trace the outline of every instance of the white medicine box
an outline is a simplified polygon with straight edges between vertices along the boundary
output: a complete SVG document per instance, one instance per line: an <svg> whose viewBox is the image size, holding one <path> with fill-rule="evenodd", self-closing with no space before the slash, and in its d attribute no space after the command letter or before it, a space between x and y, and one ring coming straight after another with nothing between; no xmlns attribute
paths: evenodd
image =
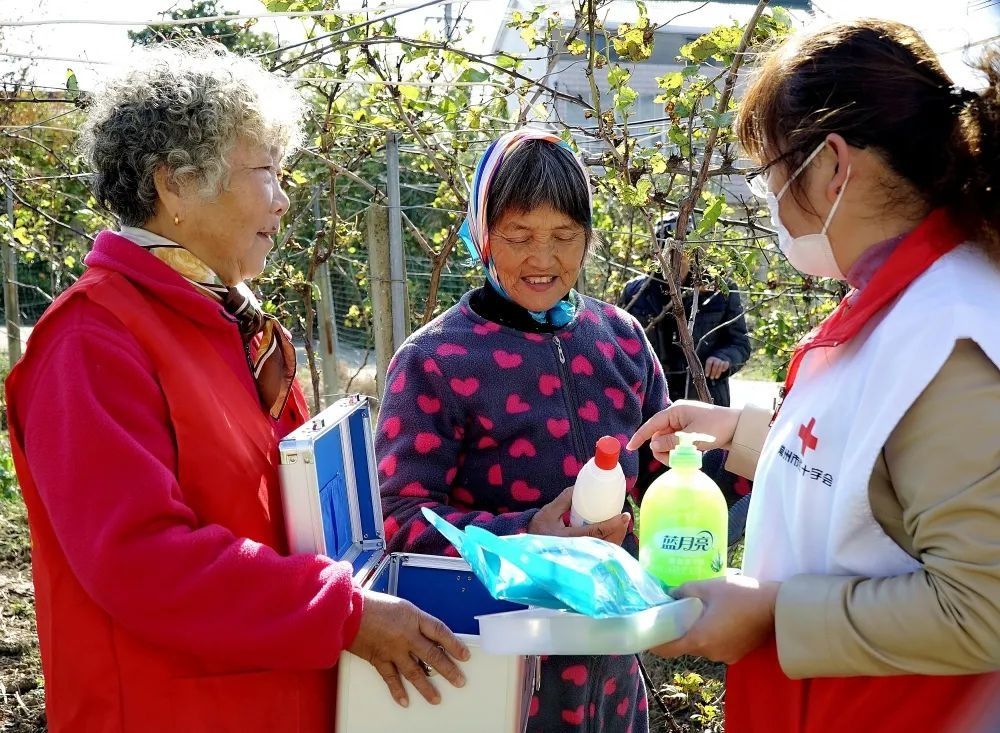
<svg viewBox="0 0 1000 733"><path fill-rule="evenodd" d="M374 456L369 400L352 396L335 403L281 441L279 450L283 505L290 550L294 553L316 553L351 562L357 579L366 588L403 598L442 621L470 647L471 659L461 664L468 683L456 689L440 676L433 679L443 701L434 707L407 683L410 706L404 710L393 701L382 678L370 664L345 652L338 665L337 733L384 733L392 730L413 733L519 733L524 730L535 678L536 658L522 654L488 654L481 647L477 617L520 610L522 606L493 599L462 559L404 553L386 555L381 506Z"/></svg>

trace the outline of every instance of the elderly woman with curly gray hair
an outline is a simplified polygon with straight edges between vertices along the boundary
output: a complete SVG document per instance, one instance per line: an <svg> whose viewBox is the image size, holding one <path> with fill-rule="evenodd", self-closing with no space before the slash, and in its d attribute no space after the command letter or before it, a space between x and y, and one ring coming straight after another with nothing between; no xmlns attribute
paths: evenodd
<svg viewBox="0 0 1000 733"><path fill-rule="evenodd" d="M404 601L360 589L349 566L320 556L287 554L277 476L277 442L306 418L306 405L295 379L295 353L286 330L262 310L244 281L260 274L289 201L278 180L282 158L297 142L303 103L290 87L255 63L206 45L152 51L95 96L82 133L82 149L92 166L95 196L118 219L120 230L100 232L86 260L87 270L45 313L7 382L11 444L29 515L40 646L46 684L49 731L139 733L216 731L325 733L333 729L337 659L344 649L375 665L399 704L406 705L405 677L432 703L440 700L422 665L434 667L453 685L464 683L458 664L469 652L442 624Z"/></svg>

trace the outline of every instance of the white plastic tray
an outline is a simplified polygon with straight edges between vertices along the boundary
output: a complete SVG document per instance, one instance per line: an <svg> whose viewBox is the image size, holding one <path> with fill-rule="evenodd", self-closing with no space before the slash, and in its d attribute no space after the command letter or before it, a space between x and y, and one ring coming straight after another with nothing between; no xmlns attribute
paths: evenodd
<svg viewBox="0 0 1000 733"><path fill-rule="evenodd" d="M701 614L703 605L698 598L685 598L629 615L599 619L571 612L538 608L479 616L480 640L483 650L491 654L546 655L587 655L632 654L663 644L683 636Z"/></svg>

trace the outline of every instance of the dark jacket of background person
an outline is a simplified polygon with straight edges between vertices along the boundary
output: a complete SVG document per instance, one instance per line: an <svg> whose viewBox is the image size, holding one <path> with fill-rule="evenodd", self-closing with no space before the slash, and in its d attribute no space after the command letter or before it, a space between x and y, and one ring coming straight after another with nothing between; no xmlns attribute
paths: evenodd
<svg viewBox="0 0 1000 733"><path fill-rule="evenodd" d="M741 369L750 356L750 346L742 303L734 282L728 282L727 291L702 289L699 293L699 303L694 322L693 335L697 355L703 366L707 359L714 356L730 363L729 369L718 379L707 379L707 386L715 404L730 406L729 377ZM671 313L661 318L647 335L665 372L671 400L698 398L680 342L676 321ZM647 327L670 303L669 293L665 283L655 279L640 293L643 283L649 278L641 276L628 282L618 303ZM690 320L694 291L685 287L683 298L685 317Z"/></svg>

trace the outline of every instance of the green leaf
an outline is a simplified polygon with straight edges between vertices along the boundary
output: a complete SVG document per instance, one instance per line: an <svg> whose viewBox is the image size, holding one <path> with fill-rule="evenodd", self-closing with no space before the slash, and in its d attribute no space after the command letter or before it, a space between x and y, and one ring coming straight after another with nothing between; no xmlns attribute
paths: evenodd
<svg viewBox="0 0 1000 733"><path fill-rule="evenodd" d="M490 76L488 72L480 69L468 68L462 73L458 79L461 82L481 82L489 80Z"/></svg>
<svg viewBox="0 0 1000 733"><path fill-rule="evenodd" d="M723 196L719 196L714 198L711 204L706 208L696 229L696 234L701 235L709 231L714 227L724 210L725 202Z"/></svg>
<svg viewBox="0 0 1000 733"><path fill-rule="evenodd" d="M685 45L680 48L680 55L684 58L697 63L701 63L708 60L717 48L714 44L707 40L703 40L704 37L691 43Z"/></svg>
<svg viewBox="0 0 1000 733"><path fill-rule="evenodd" d="M735 54L743 34L743 29L735 22L729 26L721 26L716 28L680 49L681 56L697 63L707 62L710 58L726 62L728 58Z"/></svg>
<svg viewBox="0 0 1000 733"><path fill-rule="evenodd" d="M505 53L497 57L495 64L503 69L514 69L521 63L521 59L519 58Z"/></svg>
<svg viewBox="0 0 1000 733"><path fill-rule="evenodd" d="M631 76L631 72L619 65L615 63L608 72L608 83L611 88L617 88L628 81Z"/></svg>
<svg viewBox="0 0 1000 733"><path fill-rule="evenodd" d="M637 194L640 201L640 205L643 205L648 202L648 198L651 191L652 191L653 185L651 180L647 178L642 178L636 185Z"/></svg>
<svg viewBox="0 0 1000 733"><path fill-rule="evenodd" d="M648 59L652 54L653 33L651 29L643 27L632 27L627 24L622 24L618 31L618 35L610 40L615 50L620 56L625 57L634 62L639 62Z"/></svg>
<svg viewBox="0 0 1000 733"><path fill-rule="evenodd" d="M656 78L657 85L662 89L668 92L680 89L683 83L684 77L681 72L673 72Z"/></svg>
<svg viewBox="0 0 1000 733"><path fill-rule="evenodd" d="M457 115L458 111L458 106L454 100L446 97L442 100L438 106L438 109L450 119Z"/></svg>
<svg viewBox="0 0 1000 733"><path fill-rule="evenodd" d="M736 110L730 110L722 114L718 114L715 110L707 110L701 114L702 119L708 127L713 128L725 127L731 125L735 118Z"/></svg>
<svg viewBox="0 0 1000 733"><path fill-rule="evenodd" d="M614 105L618 110L625 111L631 108L637 101L639 97L639 93L627 86L622 86L614 96Z"/></svg>
<svg viewBox="0 0 1000 733"><path fill-rule="evenodd" d="M667 168L667 163L662 154L658 152L652 155L650 159L650 166L652 173L658 175L666 172Z"/></svg>
<svg viewBox="0 0 1000 733"><path fill-rule="evenodd" d="M76 265L76 260L73 256L67 255L63 260L64 265L68 268L72 268Z"/></svg>
<svg viewBox="0 0 1000 733"><path fill-rule="evenodd" d="M75 100L79 97L79 87L78 80L73 70L68 68L66 71L66 89L68 98Z"/></svg>
<svg viewBox="0 0 1000 733"><path fill-rule="evenodd" d="M478 106L473 106L468 109L466 113L466 122L469 128L475 130L480 129L482 113L483 113L483 108Z"/></svg>
<svg viewBox="0 0 1000 733"><path fill-rule="evenodd" d="M623 182L621 184L621 201L628 206L637 207L645 206L649 200L649 195L653 187L652 181L647 178L642 178L633 186Z"/></svg>
<svg viewBox="0 0 1000 733"><path fill-rule="evenodd" d="M791 28L793 20L787 9L779 6L769 9L772 16L776 24L785 28L786 30Z"/></svg>
<svg viewBox="0 0 1000 733"><path fill-rule="evenodd" d="M291 170L290 176L291 180L298 185L305 185L308 181L308 179L304 173L297 169Z"/></svg>
<svg viewBox="0 0 1000 733"><path fill-rule="evenodd" d="M420 96L420 88L418 87L407 85L399 85L398 90L403 98L409 101L416 101Z"/></svg>
<svg viewBox="0 0 1000 733"><path fill-rule="evenodd" d="M532 25L524 26L520 31L520 35L530 49L535 48L538 43L537 39L538 35L538 29Z"/></svg>
<svg viewBox="0 0 1000 733"><path fill-rule="evenodd" d="M573 55L582 55L587 49L587 45L580 39L575 39L567 45L567 51Z"/></svg>

